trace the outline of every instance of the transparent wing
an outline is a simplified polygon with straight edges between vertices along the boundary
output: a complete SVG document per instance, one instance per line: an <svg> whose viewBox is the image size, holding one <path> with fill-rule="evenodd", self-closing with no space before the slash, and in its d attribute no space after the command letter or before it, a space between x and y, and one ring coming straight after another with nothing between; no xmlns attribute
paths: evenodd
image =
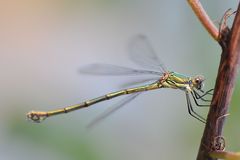
<svg viewBox="0 0 240 160"><path fill-rule="evenodd" d="M153 71L145 70L134 69L120 66L108 64L94 63L96 64L91 64L84 67L80 69L80 71L81 73L97 75L141 75L145 74L158 75L162 75L162 72Z"/></svg>
<svg viewBox="0 0 240 160"><path fill-rule="evenodd" d="M124 88L126 88L139 86L142 85L140 86L144 85L149 84L156 82L159 78L160 77L156 77L154 78L147 78L138 80L134 80L129 82L124 83L119 87Z"/></svg>
<svg viewBox="0 0 240 160"><path fill-rule="evenodd" d="M154 50L146 36L142 35L138 35L134 37L133 37L130 42L128 47L129 51L129 55L132 61L141 66L144 66L153 69L163 72L166 72L167 70L163 63L161 61L156 54Z"/></svg>
<svg viewBox="0 0 240 160"><path fill-rule="evenodd" d="M99 123L109 116L111 114L118 110L125 105L130 102L134 99L139 95L142 93L135 93L130 95L129 95L123 99L121 101L111 108L108 109L93 120L87 125L87 128L90 129L95 126L95 125Z"/></svg>

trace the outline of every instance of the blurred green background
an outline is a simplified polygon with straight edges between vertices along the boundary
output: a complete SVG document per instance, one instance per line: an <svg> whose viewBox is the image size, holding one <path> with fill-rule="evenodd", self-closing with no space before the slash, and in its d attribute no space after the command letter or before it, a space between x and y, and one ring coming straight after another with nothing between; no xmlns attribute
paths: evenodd
<svg viewBox="0 0 240 160"><path fill-rule="evenodd" d="M124 77L94 76L81 75L78 71L81 66L96 62L108 63L137 68L129 59L126 47L130 38L137 34L145 34L151 42L159 56L169 69L189 75L201 74L206 77L206 89L213 88L221 52L219 45L210 37L191 10L186 1L149 0L151 1L135 0L130 1L102 0L85 1L77 0L48 0L36 1L26 0L0 1L0 66L1 79L0 90L1 94L0 99L0 159L7 160L108 160L136 159L141 160L182 159L187 160L195 159L204 127L202 123L188 115L184 92L165 89L144 93L135 100L90 130L86 130L86 125L106 109L120 100L120 98L98 104L90 108L63 115L50 118L40 124L34 124L27 121L25 115L29 110L49 110L64 106L81 102L119 89L122 83L134 80L131 76ZM240 86L237 84L224 130L224 135L227 141L227 150L240 151L239 102ZM202 0L203 5L213 20L219 20L227 9L231 8L236 9L238 0L216 0L212 1ZM206 115L208 108L196 108L198 112Z"/></svg>

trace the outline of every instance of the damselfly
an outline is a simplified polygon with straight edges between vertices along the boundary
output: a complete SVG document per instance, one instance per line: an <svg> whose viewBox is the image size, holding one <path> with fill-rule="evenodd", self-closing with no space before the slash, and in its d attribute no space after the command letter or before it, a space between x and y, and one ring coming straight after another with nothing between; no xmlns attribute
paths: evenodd
<svg viewBox="0 0 240 160"><path fill-rule="evenodd" d="M197 106L210 106L203 104L199 104L198 100L209 102L210 100L205 99L204 96L208 95L212 95L212 89L206 92L203 91L203 85L204 77L199 75L192 77L177 73L177 72L168 71L156 54L153 49L146 37L142 35L140 35L133 38L129 46L130 52L130 58L137 64L142 66L144 65L149 69L145 70L135 69L107 64L94 64L87 66L80 71L90 74L107 75L142 75L146 74L158 76L155 78L148 81L150 83L139 86L121 90L114 92L86 101L82 103L70 106L60 109L49 111L32 111L26 114L29 119L35 122L40 122L46 118L55 115L66 113L90 106L94 104L120 96L125 95L131 94L124 99L114 108L97 119L99 120L105 117L111 113L132 100L143 92L163 88L167 88L178 89L184 91L186 95L187 105L188 110L189 114L198 120L204 123L205 119L194 110L190 99L190 95Z"/></svg>

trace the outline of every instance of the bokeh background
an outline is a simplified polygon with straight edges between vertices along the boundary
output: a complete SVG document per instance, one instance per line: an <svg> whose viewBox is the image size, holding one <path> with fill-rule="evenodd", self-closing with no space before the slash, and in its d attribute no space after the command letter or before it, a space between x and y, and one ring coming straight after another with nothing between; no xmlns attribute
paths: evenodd
<svg viewBox="0 0 240 160"><path fill-rule="evenodd" d="M161 59L169 69L189 75L201 74L206 77L206 89L213 88L221 52L220 47L208 34L196 18L186 1L130 0L132 1L100 0L85 1L81 0L22 0L0 1L0 75L1 79L0 88L0 160L108 160L137 159L142 160L181 159L188 160L195 159L204 127L202 123L188 115L184 92L174 90L164 89L148 92L143 94L127 105L90 130L86 130L86 125L105 110L118 102L121 98L98 104L92 107L67 114L50 118L40 124L36 124L28 122L25 115L29 110L49 110L90 99L121 88L121 84L138 79L130 76L115 77L107 76L91 76L79 74L79 69L86 64L97 62L108 63L136 68L138 67L129 60L127 46L130 38L138 34L146 35ZM238 79L231 106L224 130L224 135L227 141L227 150L240 151L239 102L240 85ZM201 0L203 5L212 19L218 21L227 9L231 8L236 9L238 0L217 0L213 1ZM198 112L206 115L208 108L196 108Z"/></svg>

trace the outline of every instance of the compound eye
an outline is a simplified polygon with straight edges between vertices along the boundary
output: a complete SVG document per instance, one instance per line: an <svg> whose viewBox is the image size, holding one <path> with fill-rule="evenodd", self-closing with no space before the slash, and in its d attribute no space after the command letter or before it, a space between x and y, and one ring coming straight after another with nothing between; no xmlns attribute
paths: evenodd
<svg viewBox="0 0 240 160"><path fill-rule="evenodd" d="M195 80L196 83L199 83L200 81L197 77Z"/></svg>

